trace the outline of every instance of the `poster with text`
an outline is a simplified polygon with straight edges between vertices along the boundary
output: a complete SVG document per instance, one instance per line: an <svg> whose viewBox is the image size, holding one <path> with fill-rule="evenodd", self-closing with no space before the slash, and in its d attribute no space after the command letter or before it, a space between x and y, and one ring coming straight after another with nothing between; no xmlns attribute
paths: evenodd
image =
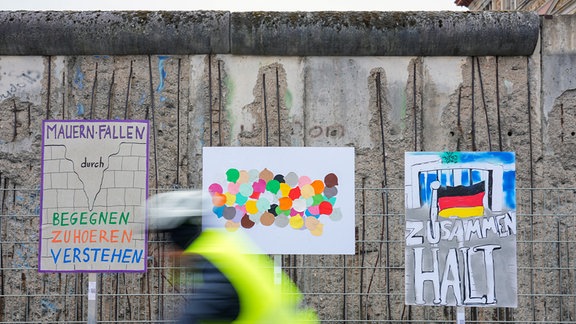
<svg viewBox="0 0 576 324"><path fill-rule="evenodd" d="M405 199L406 205L405 228L405 301L408 305L466 306L481 307L517 307L516 219L515 178L515 155L511 152L406 152L405 157Z"/></svg>
<svg viewBox="0 0 576 324"><path fill-rule="evenodd" d="M350 147L339 148L331 147L206 147L203 151L203 190L205 194L203 221L204 226L220 228L227 231L232 235L247 235L260 249L262 253L273 254L355 254L354 187L354 149Z"/></svg>
<svg viewBox="0 0 576 324"><path fill-rule="evenodd" d="M142 206L147 196L148 186L148 148L149 126L147 121L109 121L75 120L43 121L42 144L42 164L39 272L133 272L146 271L146 234L145 215Z"/></svg>

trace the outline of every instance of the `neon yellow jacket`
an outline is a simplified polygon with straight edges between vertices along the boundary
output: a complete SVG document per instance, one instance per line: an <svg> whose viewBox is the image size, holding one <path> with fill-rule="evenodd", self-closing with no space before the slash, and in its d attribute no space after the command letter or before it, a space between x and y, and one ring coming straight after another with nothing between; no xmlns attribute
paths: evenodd
<svg viewBox="0 0 576 324"><path fill-rule="evenodd" d="M238 238L236 234L207 229L187 248L186 253L199 254L216 266L228 279L236 290L239 298L240 306L239 315L233 323L238 324L295 324L302 323L315 324L319 323L316 314L311 310L303 310L298 307L302 300L302 296L295 284L282 272L281 286L274 284L274 271L273 264L268 256L260 254L246 254L252 251L247 242Z"/></svg>

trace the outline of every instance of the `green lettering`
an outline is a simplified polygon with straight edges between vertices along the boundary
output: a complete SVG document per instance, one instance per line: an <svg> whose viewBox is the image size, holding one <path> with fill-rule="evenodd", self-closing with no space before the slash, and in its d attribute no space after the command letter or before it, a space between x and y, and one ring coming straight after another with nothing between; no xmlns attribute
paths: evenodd
<svg viewBox="0 0 576 324"><path fill-rule="evenodd" d="M51 221L54 226L102 225L128 225L130 218L130 212L120 211L93 211L95 212L87 211L72 211L68 212L52 212Z"/></svg>
<svg viewBox="0 0 576 324"><path fill-rule="evenodd" d="M130 212L127 212L126 215L123 211L120 216L120 219L119 224L123 224L127 226L130 215Z"/></svg>
<svg viewBox="0 0 576 324"><path fill-rule="evenodd" d="M107 214L109 213L105 212L100 212L100 215L99 224L107 224Z"/></svg>
<svg viewBox="0 0 576 324"><path fill-rule="evenodd" d="M90 223L91 225L95 225L97 222L97 214L98 213L94 212L92 214L91 212L90 219Z"/></svg>
<svg viewBox="0 0 576 324"><path fill-rule="evenodd" d="M109 220L109 224L117 224L117 215L116 217L117 212L110 212L109 217L110 217Z"/></svg>
<svg viewBox="0 0 576 324"><path fill-rule="evenodd" d="M61 226L68 226L69 224L69 218L65 217L70 213L66 212L62 212L61 215Z"/></svg>
<svg viewBox="0 0 576 324"><path fill-rule="evenodd" d="M86 218L87 212L81 212L80 217L80 223L81 225L85 225L87 224L87 220Z"/></svg>
<svg viewBox="0 0 576 324"><path fill-rule="evenodd" d="M77 222L77 212L73 212L71 215L70 219L70 223L73 225L75 225Z"/></svg>

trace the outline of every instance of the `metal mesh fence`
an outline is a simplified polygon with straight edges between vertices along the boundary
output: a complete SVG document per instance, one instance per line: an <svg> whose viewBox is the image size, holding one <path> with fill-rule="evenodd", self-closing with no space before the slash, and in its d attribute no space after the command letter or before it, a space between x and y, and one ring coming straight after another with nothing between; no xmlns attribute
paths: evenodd
<svg viewBox="0 0 576 324"><path fill-rule="evenodd" d="M418 307L404 305L404 191L400 188L358 188L356 192L356 255L281 255L282 268L297 284L304 294L306 303L317 311L323 323L452 323L456 321L456 309L452 307ZM576 323L576 258L574 233L576 229L576 188L524 188L517 190L517 208L518 308L466 308L465 315L467 322L488 323L498 322L531 323ZM41 273L37 272L39 227L39 189L4 188L0 194L0 323L86 322L88 273ZM148 271L144 273L113 273L97 274L97 319L99 323L171 323L196 282L196 276L172 254L166 238L161 235L150 234L148 250Z"/></svg>

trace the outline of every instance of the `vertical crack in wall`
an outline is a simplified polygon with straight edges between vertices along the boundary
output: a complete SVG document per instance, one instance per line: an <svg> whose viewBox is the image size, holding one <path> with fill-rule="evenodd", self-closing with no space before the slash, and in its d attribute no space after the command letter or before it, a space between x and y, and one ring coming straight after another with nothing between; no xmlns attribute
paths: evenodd
<svg viewBox="0 0 576 324"><path fill-rule="evenodd" d="M241 125L238 137L241 144L245 146L290 146L291 125L285 99L287 89L286 72L283 66L279 63L274 63L260 68L258 72L258 77L253 89L254 98L253 102L241 108L243 114L248 114L251 118L244 118L245 121L250 121Z"/></svg>

